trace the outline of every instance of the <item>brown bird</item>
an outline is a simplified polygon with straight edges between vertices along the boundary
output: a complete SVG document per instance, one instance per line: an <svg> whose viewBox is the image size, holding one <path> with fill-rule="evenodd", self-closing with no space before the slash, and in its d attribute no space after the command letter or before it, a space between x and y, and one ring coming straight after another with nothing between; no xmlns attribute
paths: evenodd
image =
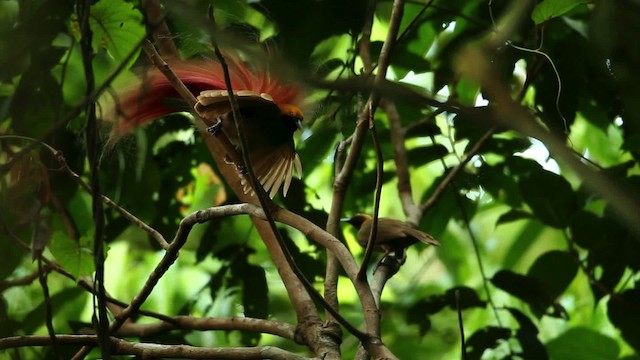
<svg viewBox="0 0 640 360"><path fill-rule="evenodd" d="M396 251L402 251L409 246L418 242L426 244L439 246L441 244L430 235L412 227L407 223L399 220L388 218L378 218L376 242L374 250L380 252L388 253ZM358 229L357 238L360 245L366 247L371 229L372 223L372 217L365 214L357 214L350 218L341 219L341 221L349 223Z"/></svg>

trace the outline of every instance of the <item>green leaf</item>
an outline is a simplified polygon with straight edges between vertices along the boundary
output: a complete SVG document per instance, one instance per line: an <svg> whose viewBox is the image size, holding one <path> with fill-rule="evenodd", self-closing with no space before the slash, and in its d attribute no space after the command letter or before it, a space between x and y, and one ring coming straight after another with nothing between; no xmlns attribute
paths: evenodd
<svg viewBox="0 0 640 360"><path fill-rule="evenodd" d="M77 278L83 275L89 275L95 270L94 265L93 251L91 245L93 242L93 234L89 234L82 236L79 243L72 240L63 231L55 231L50 247L51 252L63 268Z"/></svg>
<svg viewBox="0 0 640 360"><path fill-rule="evenodd" d="M638 306L640 303L640 289L636 288L624 291L620 294L616 294L611 297L608 303L608 315L611 323L620 329L622 336L628 344L632 346L637 352L640 352L640 329L636 320L640 318L640 310Z"/></svg>
<svg viewBox="0 0 640 360"><path fill-rule="evenodd" d="M584 211L580 211L575 216L570 226L572 237L572 241L584 249L588 249L591 250L599 244L602 244L602 241L606 240L606 232L605 222L598 216L590 212Z"/></svg>
<svg viewBox="0 0 640 360"><path fill-rule="evenodd" d="M577 200L577 196L566 179L556 174L542 170L538 170L523 175L520 181L520 188L523 198L531 208L535 216L544 223L550 226L558 228L564 228L569 225L573 216L578 209Z"/></svg>
<svg viewBox="0 0 640 360"><path fill-rule="evenodd" d="M15 25L18 19L19 9L19 2L14 0L0 1L0 34L4 35L9 32Z"/></svg>
<svg viewBox="0 0 640 360"><path fill-rule="evenodd" d="M468 339L466 345L467 356L464 358L471 359L480 359L485 350L488 349L494 348L498 345L500 340L506 340L510 338L511 334L511 329L499 327L490 326L479 330L472 334Z"/></svg>
<svg viewBox="0 0 640 360"><path fill-rule="evenodd" d="M548 359L549 357L545 347L538 338L538 329L534 323L529 317L519 310L511 307L506 308L516 320L520 326L516 332L516 337L520 343L522 350L522 358L527 359Z"/></svg>
<svg viewBox="0 0 640 360"><path fill-rule="evenodd" d="M496 226L520 220L531 219L532 215L528 212L516 209L512 209L504 213L500 216L496 222Z"/></svg>
<svg viewBox="0 0 640 360"><path fill-rule="evenodd" d="M441 311L447 306L453 310L459 309L462 310L475 307L486 308L486 302L481 300L475 290L464 286L460 286L449 289L443 294L433 295L426 299L419 301L409 308L406 316L408 323L419 324L421 329L422 334L426 333L430 324L428 321L428 315L437 313ZM456 292L459 294L457 299ZM427 322L425 324L425 318Z"/></svg>
<svg viewBox="0 0 640 360"><path fill-rule="evenodd" d="M13 255L4 258L0 263L0 281L10 276L18 266L23 259L28 253L19 247L16 243L12 241L4 234L0 233L0 253L5 254L11 254Z"/></svg>
<svg viewBox="0 0 640 360"><path fill-rule="evenodd" d="M445 294L445 298L450 308L454 310L460 308L458 309L462 310L475 307L480 307L484 308L486 306L486 302L481 300L475 290L471 288L463 286L459 286L447 290ZM457 292L458 296L455 296Z"/></svg>
<svg viewBox="0 0 640 360"><path fill-rule="evenodd" d="M118 62L122 62L128 54L135 50L138 45L145 35L145 28L142 23L143 17L141 13L130 3L123 0L101 0L91 7L91 14L90 25L93 33L92 44L94 50L100 48L105 48L112 57Z"/></svg>
<svg viewBox="0 0 640 360"><path fill-rule="evenodd" d="M529 304L533 312L538 316L546 315L563 318L566 317L566 313L560 304L555 303L553 298L549 291L541 281L530 276L518 274L508 270L500 270L492 277L491 282L497 287L522 300ZM551 312L546 311L551 305L553 308Z"/></svg>
<svg viewBox="0 0 640 360"><path fill-rule="evenodd" d="M15 328L19 326L14 319L11 318L8 312L8 306L7 302L4 297L0 297L0 323L4 325L0 329L0 337L9 337L15 332Z"/></svg>
<svg viewBox="0 0 640 360"><path fill-rule="evenodd" d="M435 145L420 146L408 150L407 154L409 165L417 167L423 165L442 158L450 152L441 144L437 144Z"/></svg>
<svg viewBox="0 0 640 360"><path fill-rule="evenodd" d="M561 295L567 288L576 276L578 270L578 266L573 256L568 253L563 251L556 250L550 251L538 257L529 270L528 275L540 281L548 291L549 295L554 299Z"/></svg>
<svg viewBox="0 0 640 360"><path fill-rule="evenodd" d="M527 332L533 334L538 334L538 329L530 318L521 311L515 308L510 307L506 307L506 310L508 310L518 323L521 327L517 330Z"/></svg>
<svg viewBox="0 0 640 360"><path fill-rule="evenodd" d="M246 265L242 272L243 282L243 298L244 312L245 316L249 317L266 319L268 316L268 288L264 269L262 267L250 264L246 264Z"/></svg>
<svg viewBox="0 0 640 360"><path fill-rule="evenodd" d="M526 255L531 247L535 245L537 240L540 235L546 228L544 225L537 221L527 221L523 227L514 235L515 239L509 247L506 255L502 263L502 268L510 269L517 265Z"/></svg>
<svg viewBox="0 0 640 360"><path fill-rule="evenodd" d="M522 203L522 200L518 184L516 180L507 167L502 164L499 164L495 166L483 165L478 174L480 184L486 191L490 193L493 198L513 207L520 207ZM498 220L498 223L518 220L521 217L512 217L511 215L503 214L506 218ZM532 217L529 213L528 218Z"/></svg>
<svg viewBox="0 0 640 360"><path fill-rule="evenodd" d="M52 306L52 316L55 321L59 318L55 317L63 311L67 305L76 306L76 310L74 313L79 315L82 312L77 309L78 302L86 301L88 293L79 287L69 287L61 290L50 297L50 303ZM26 315L19 325L21 330L26 334L32 334L39 328L45 326L46 311L45 309L47 305L44 300L40 298L41 302ZM60 319L69 319L65 316Z"/></svg>
<svg viewBox="0 0 640 360"><path fill-rule="evenodd" d="M544 22L553 18L561 16L568 12L578 5L583 4L591 3L591 0L545 0L535 6L533 10L531 18L536 24L540 24Z"/></svg>
<svg viewBox="0 0 640 360"><path fill-rule="evenodd" d="M572 359L591 360L601 360L616 359L620 351L619 346L615 340L591 329L582 327L576 327L568 330L546 344L550 356L555 360L568 360Z"/></svg>

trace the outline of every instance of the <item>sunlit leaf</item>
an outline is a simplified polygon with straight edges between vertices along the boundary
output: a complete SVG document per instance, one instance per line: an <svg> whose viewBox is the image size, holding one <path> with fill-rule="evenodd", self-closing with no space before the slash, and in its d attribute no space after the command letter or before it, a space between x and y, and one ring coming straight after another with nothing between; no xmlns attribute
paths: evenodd
<svg viewBox="0 0 640 360"><path fill-rule="evenodd" d="M535 6L531 17L536 24L540 24L546 21L555 17L561 16L573 9L576 6L582 4L587 4L593 2L590 0L545 0Z"/></svg>
<svg viewBox="0 0 640 360"><path fill-rule="evenodd" d="M546 344L549 352L553 359L564 360L574 359L597 360L616 359L620 351L620 347L614 339L588 328L582 327L576 327L568 330Z"/></svg>
<svg viewBox="0 0 640 360"><path fill-rule="evenodd" d="M92 247L93 239L93 235L86 235L82 237L79 243L74 241L61 231L54 232L52 241L49 247L51 251L62 267L77 279L81 276L91 274L94 270L94 257Z"/></svg>
<svg viewBox="0 0 640 360"><path fill-rule="evenodd" d="M136 51L136 48L145 35L145 28L142 22L143 17L139 10L134 7L132 3L127 2L123 0L102 0L95 3L91 9L91 18L90 23L93 34L92 43L95 50L101 47L106 48L110 55L118 62L122 62L130 52Z"/></svg>

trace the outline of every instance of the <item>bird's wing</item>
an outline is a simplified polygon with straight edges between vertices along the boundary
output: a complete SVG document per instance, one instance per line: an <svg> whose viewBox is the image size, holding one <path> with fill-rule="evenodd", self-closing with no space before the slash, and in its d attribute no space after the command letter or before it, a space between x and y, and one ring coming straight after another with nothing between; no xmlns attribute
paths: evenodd
<svg viewBox="0 0 640 360"><path fill-rule="evenodd" d="M438 246L441 244L430 235L426 233L416 229L407 226L403 228L403 233L407 236L413 237L423 243Z"/></svg>
<svg viewBox="0 0 640 360"><path fill-rule="evenodd" d="M388 218L378 218L378 233L377 235L378 241L385 240L393 241L395 239L412 238L423 243L439 246L439 242L428 234L411 227L406 223L399 220ZM371 227L371 220L366 224Z"/></svg>
<svg viewBox="0 0 640 360"><path fill-rule="evenodd" d="M202 117L211 119L229 112L232 110L229 100L229 94L227 90L206 90L201 92L197 98L197 102L194 108L197 113ZM269 94L246 90L239 90L234 92L235 97L239 107L248 106L254 106L257 104L278 106L273 102L273 98Z"/></svg>
<svg viewBox="0 0 640 360"><path fill-rule="evenodd" d="M295 150L292 138L285 138L284 142L279 144L283 139L273 139L277 146L267 145L269 141L253 144L249 144L250 148L256 145L256 150L249 150L254 172L259 181L272 199L283 184L283 193L285 197L291 183L294 167L299 177L301 176L301 162ZM280 110L269 94L244 90L234 92L239 107L247 116L243 116L245 123L261 136L277 137L279 131L284 131L278 125L264 120L280 113ZM208 90L200 93L195 109L199 115L210 119L227 114L232 110L229 101L229 93L225 90ZM235 144L238 142L236 129L234 124L230 124L231 129L225 129L230 141ZM241 182L245 194L252 190L247 177L243 176ZM254 113L246 114L252 108Z"/></svg>
<svg viewBox="0 0 640 360"><path fill-rule="evenodd" d="M286 196L292 180L294 169L299 179L301 177L302 169L301 163L298 154L282 146L280 147L267 150L268 155L265 156L263 152L260 157L252 156L252 159L260 159L253 165L255 176L272 199L282 185L283 191L283 195ZM247 194L251 189L248 179L246 177L242 181L243 189Z"/></svg>

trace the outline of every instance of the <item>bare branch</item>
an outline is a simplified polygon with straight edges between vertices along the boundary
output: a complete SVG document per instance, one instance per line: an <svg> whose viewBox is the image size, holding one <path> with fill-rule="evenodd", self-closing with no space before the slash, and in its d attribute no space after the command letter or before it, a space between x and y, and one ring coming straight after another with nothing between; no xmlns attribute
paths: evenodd
<svg viewBox="0 0 640 360"><path fill-rule="evenodd" d="M187 345L168 345L148 343L133 343L115 337L111 337L107 340L115 355L134 355L141 358L178 358L201 359L264 359L297 360L310 359L272 346L241 347L211 348L196 347ZM30 346L48 346L52 345L50 337L40 336L17 336L0 339L0 350ZM76 346L80 345L91 347L98 345L98 338L94 335L58 335L57 340L61 346Z"/></svg>
<svg viewBox="0 0 640 360"><path fill-rule="evenodd" d="M0 280L0 293L4 292L3 291L12 287L29 285L39 277L41 272L50 272L51 270L50 266L45 265L40 269L35 270L31 273L23 277L12 280Z"/></svg>
<svg viewBox="0 0 640 360"><path fill-rule="evenodd" d="M171 318L172 322L160 321L162 322L140 324L134 323L126 323L116 334L123 337L145 337L154 336L160 333L176 329L182 329L208 331L217 330L232 330L249 331L275 335L295 342L295 326L290 324L278 321L253 318L239 317L205 317L177 316Z"/></svg>
<svg viewBox="0 0 640 360"><path fill-rule="evenodd" d="M394 161L396 169L396 173L398 178L398 185L397 185L399 197L408 223L417 226L423 213L419 209L413 199L413 193L410 181L409 168L405 144L405 137L406 131L401 128L400 116L394 103L386 99L381 101L381 105L386 113L389 120L391 141L393 148Z"/></svg>

